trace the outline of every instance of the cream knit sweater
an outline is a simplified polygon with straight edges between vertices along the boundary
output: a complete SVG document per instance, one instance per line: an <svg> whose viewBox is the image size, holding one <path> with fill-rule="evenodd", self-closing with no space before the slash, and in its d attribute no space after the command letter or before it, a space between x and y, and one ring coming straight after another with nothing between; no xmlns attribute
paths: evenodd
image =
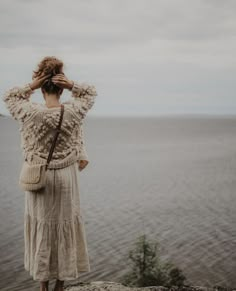
<svg viewBox="0 0 236 291"><path fill-rule="evenodd" d="M49 108L42 104L33 102L30 99L31 94L35 92L30 88L29 84L22 86L16 86L8 90L3 96L3 100L12 117L20 123L21 141L21 147L25 159L33 164L40 162L45 163L46 161L59 119L60 115L60 107L55 107ZM81 83L75 82L71 91L73 96L67 101L61 103L64 104L64 114L61 127L61 131L58 137L51 161L48 168L60 168L68 165L78 160L83 159L88 160L88 156L85 148L83 130L83 121L87 113L92 107L95 101L97 94L95 87L86 83Z"/></svg>

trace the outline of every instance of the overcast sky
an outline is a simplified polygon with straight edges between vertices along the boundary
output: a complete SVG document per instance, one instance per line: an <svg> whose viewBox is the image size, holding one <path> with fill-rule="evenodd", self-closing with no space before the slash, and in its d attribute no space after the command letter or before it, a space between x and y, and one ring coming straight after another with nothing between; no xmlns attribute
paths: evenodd
<svg viewBox="0 0 236 291"><path fill-rule="evenodd" d="M56 56L65 62L65 74L71 79L90 83L96 86L98 94L96 103L88 115L130 115L150 115L190 113L225 114L236 114L236 6L236 1L232 0L72 0L63 1L58 0L0 0L0 31L1 35L0 52L1 95L12 86L22 85L31 81L32 71L44 56ZM44 103L41 93L38 89L32 96L33 101ZM0 99L0 112L8 114L4 104ZM66 100L70 95L70 91L64 91L62 99Z"/></svg>

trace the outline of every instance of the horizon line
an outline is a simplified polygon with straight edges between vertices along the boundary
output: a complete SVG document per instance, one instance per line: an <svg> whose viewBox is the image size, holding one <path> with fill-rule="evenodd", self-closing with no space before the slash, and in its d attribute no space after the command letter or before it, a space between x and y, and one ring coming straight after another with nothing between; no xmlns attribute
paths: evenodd
<svg viewBox="0 0 236 291"><path fill-rule="evenodd" d="M195 113L187 112L189 113L185 113L181 112L183 113L159 113L154 115L150 114L112 114L114 115L108 114L98 114L88 115L88 117L93 118L151 118L170 117L226 117L230 118L231 117L235 117L236 119L236 113L203 113L199 112ZM13 117L9 114L5 114L1 112L0 113L0 117L4 117L11 118Z"/></svg>

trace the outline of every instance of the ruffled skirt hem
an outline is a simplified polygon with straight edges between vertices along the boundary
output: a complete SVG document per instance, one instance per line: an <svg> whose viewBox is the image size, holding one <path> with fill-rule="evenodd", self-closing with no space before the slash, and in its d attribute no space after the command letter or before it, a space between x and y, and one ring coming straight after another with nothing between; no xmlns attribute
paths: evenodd
<svg viewBox="0 0 236 291"><path fill-rule="evenodd" d="M35 217L31 217L29 214L25 214L24 227L24 240L25 244L24 263L24 268L28 271L35 281L46 281L51 279L68 280L73 280L78 278L80 273L90 271L90 266L83 220L82 215L74 215L71 220L64 220L60 221L56 220L39 220Z"/></svg>
<svg viewBox="0 0 236 291"><path fill-rule="evenodd" d="M89 272L90 270L90 266L88 265L83 268L85 269L80 268L76 274L72 277L73 276L67 277L69 276L64 277L66 276L61 277L56 271L55 273L51 272L49 276L43 276L41 277L34 274L31 270L26 267L24 267L26 271L28 271L30 276L32 277L34 281L38 281L40 282L47 281L51 280L56 279L63 281L68 281L78 279L82 273Z"/></svg>

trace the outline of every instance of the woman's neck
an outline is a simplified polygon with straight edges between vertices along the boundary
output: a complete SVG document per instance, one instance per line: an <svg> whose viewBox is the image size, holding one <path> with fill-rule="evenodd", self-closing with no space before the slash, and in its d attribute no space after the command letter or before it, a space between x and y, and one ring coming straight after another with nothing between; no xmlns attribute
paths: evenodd
<svg viewBox="0 0 236 291"><path fill-rule="evenodd" d="M57 96L55 95L47 95L45 98L45 105L48 107L57 107L61 105Z"/></svg>

